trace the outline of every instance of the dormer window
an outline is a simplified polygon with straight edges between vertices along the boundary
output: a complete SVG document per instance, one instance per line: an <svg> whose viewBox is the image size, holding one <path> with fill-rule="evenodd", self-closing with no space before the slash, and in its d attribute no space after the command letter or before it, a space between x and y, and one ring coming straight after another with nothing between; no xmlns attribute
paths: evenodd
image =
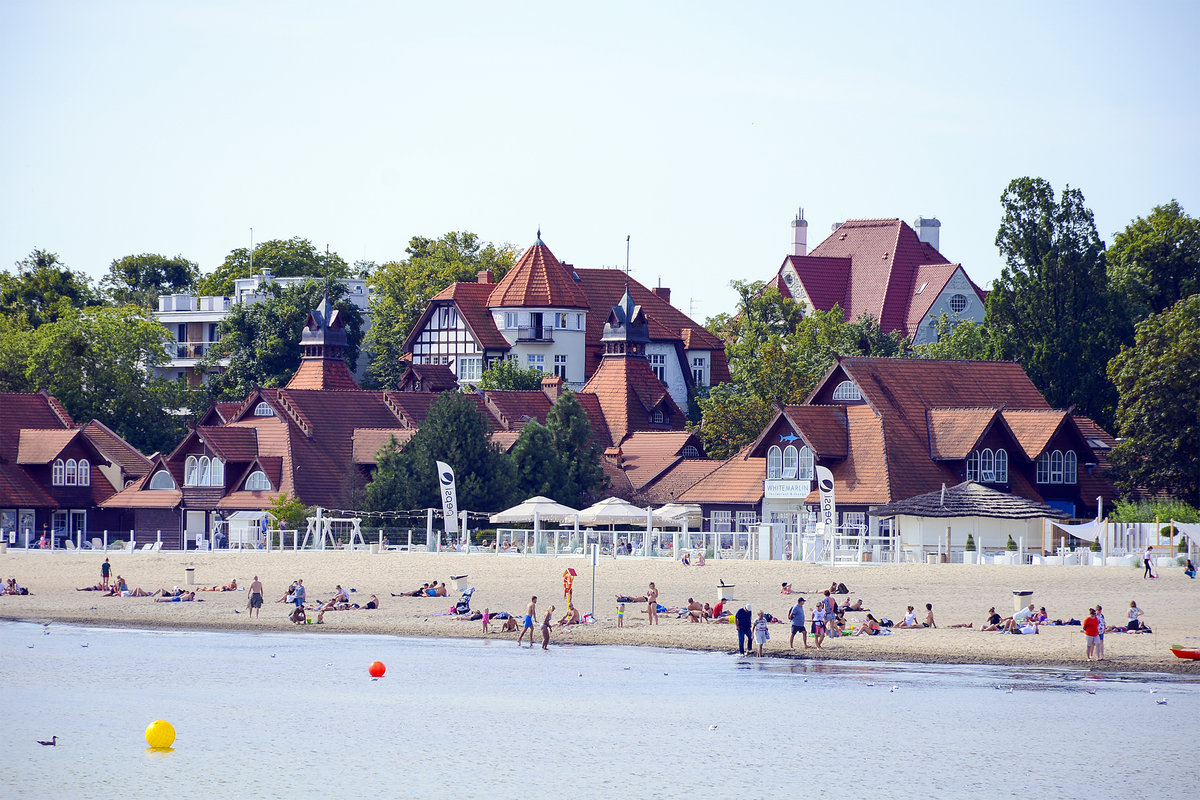
<svg viewBox="0 0 1200 800"><path fill-rule="evenodd" d="M73 459L68 459L65 463L65 485L77 485L77 462Z"/></svg>
<svg viewBox="0 0 1200 800"><path fill-rule="evenodd" d="M858 388L852 381L846 380L838 384L834 391L833 396L833 400L852 401L858 401L862 399L861 393Z"/></svg>
<svg viewBox="0 0 1200 800"><path fill-rule="evenodd" d="M985 449L972 451L966 459L966 479L986 483L998 483L1002 484L1008 482L1008 458L1006 450L999 448L995 450L984 448Z"/></svg>
<svg viewBox="0 0 1200 800"><path fill-rule="evenodd" d="M271 484L264 472L260 470L256 470L250 474L246 481L246 491L271 491Z"/></svg>
<svg viewBox="0 0 1200 800"><path fill-rule="evenodd" d="M184 486L224 486L224 463L220 458L203 456L199 457L193 455L186 458L184 472Z"/></svg>
<svg viewBox="0 0 1200 800"><path fill-rule="evenodd" d="M63 460L58 459L54 461L52 468L52 484L56 486L65 485L65 466Z"/></svg>
<svg viewBox="0 0 1200 800"><path fill-rule="evenodd" d="M255 416L261 417L274 416L274 411L268 403L264 402L260 402L255 408L253 414Z"/></svg>
<svg viewBox="0 0 1200 800"><path fill-rule="evenodd" d="M662 409L656 408L651 414L651 422L654 424L665 424L665 416Z"/></svg>
<svg viewBox="0 0 1200 800"><path fill-rule="evenodd" d="M170 473L165 470L160 470L152 476L149 487L150 490L173 490L177 488L174 480Z"/></svg>
<svg viewBox="0 0 1200 800"><path fill-rule="evenodd" d="M782 450L778 445L769 447L767 458L767 480L777 480L781 479L783 474L782 459Z"/></svg>
<svg viewBox="0 0 1200 800"><path fill-rule="evenodd" d="M700 458L700 453L698 448L693 445L687 445L682 448L681 454L684 459L696 459Z"/></svg>
<svg viewBox="0 0 1200 800"><path fill-rule="evenodd" d="M792 480L796 479L798 470L798 453L797 448L793 445L788 445L783 452L783 467L782 472L784 480Z"/></svg>

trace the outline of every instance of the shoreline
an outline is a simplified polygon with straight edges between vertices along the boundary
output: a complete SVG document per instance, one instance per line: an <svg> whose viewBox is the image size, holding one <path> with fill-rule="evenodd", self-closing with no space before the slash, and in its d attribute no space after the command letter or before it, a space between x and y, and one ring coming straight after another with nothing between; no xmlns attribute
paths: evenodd
<svg viewBox="0 0 1200 800"><path fill-rule="evenodd" d="M867 565L837 568L787 562L710 561L706 567L685 567L674 561L603 558L595 573L596 624L553 628L551 644L651 647L729 653L736 650L736 631L728 624L692 624L663 613L658 626L647 626L644 605L627 603L624 628L616 628L616 595L641 593L655 580L664 606L683 606L691 596L702 602L715 602L718 582L732 584L738 601L783 618L800 595L811 605L830 582L844 582L876 617L901 618L907 605L933 604L938 625L972 622L976 628L897 630L887 637L838 637L821 651L787 649L790 625L774 624L763 657L811 661L885 662L1088 669L1097 671L1200 674L1200 663L1175 658L1168 646L1200 643L1200 587L1177 570L1163 569L1157 581L1142 581L1137 570L1121 568L948 565ZM565 612L563 570L576 569L575 598L582 613L592 610L592 568L589 559L422 553L314 552L108 553L114 574L143 589L222 585L234 578L243 589L257 573L265 584L266 600L259 619L249 620L245 592L196 592L200 603L156 603L150 598L101 597L98 593L73 590L97 582L105 553L10 551L0 557L0 574L30 588L31 596L0 596L0 620L151 630L258 631L317 635L347 633L399 636L484 638L480 624L445 615L460 593L440 598L391 597L391 593L464 574L475 591L471 609L522 613L531 595L539 595L539 615L555 604L555 619ZM989 606L1008 616L1017 591L1031 591L1034 604L1047 607L1051 618L1081 618L1096 601L1104 604L1108 624L1121 624L1130 599L1136 600L1154 634L1108 634L1105 661L1085 662L1082 631L1078 626L1043 627L1038 636L1014 636L977 630ZM356 589L351 599L361 603L372 593L380 596L380 610L327 612L323 626L296 626L286 619L285 605L274 602L294 578L304 578L310 602L329 598L336 584ZM809 589L804 594L780 595L782 582ZM195 569L197 586L185 586L185 569ZM494 624L489 639L512 638ZM866 615L850 611L849 620Z"/></svg>

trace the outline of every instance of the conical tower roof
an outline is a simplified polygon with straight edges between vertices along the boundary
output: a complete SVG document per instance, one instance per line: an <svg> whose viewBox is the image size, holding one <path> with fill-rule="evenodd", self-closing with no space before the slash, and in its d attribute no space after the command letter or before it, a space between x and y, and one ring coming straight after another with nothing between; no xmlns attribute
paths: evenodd
<svg viewBox="0 0 1200 800"><path fill-rule="evenodd" d="M516 264L495 287L489 296L487 307L492 308L560 308L589 309L587 297L573 271L563 266L541 239L539 231L536 243L525 251Z"/></svg>

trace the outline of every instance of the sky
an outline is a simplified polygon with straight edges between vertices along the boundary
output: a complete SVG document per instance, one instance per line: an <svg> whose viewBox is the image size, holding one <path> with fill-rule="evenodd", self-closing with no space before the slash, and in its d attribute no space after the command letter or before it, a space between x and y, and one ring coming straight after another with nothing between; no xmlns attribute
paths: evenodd
<svg viewBox="0 0 1200 800"><path fill-rule="evenodd" d="M538 232L559 259L582 267L625 266L645 285L671 287L673 304L700 320L734 308L731 280L769 280L791 249L791 220L802 205L812 248L844 219L936 216L941 222L941 252L986 288L1003 266L994 244L1004 187L1015 177L1037 176L1082 190L1104 241L1158 204L1177 199L1192 216L1200 214L1200 53L1194 43L1200 5L1186 2L776 3L215 2L0 0L0 268L7 269L37 247L55 252L66 265L99 278L115 258L138 253L182 254L210 272L236 247L298 235L353 260L401 260L409 238L462 230L524 250Z"/></svg>

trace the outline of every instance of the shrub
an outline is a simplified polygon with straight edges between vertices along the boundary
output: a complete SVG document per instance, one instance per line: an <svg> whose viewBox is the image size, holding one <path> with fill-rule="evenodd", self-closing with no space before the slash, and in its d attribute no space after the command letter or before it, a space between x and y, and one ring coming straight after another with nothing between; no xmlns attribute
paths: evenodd
<svg viewBox="0 0 1200 800"><path fill-rule="evenodd" d="M1156 520L1174 520L1180 522L1200 522L1200 511L1185 502L1177 500L1156 500L1133 503L1118 500L1108 518L1114 522L1148 522Z"/></svg>
<svg viewBox="0 0 1200 800"><path fill-rule="evenodd" d="M1018 550L1017 545L1010 533L1006 546L1006 550L1009 552L1014 552Z"/></svg>
<svg viewBox="0 0 1200 800"><path fill-rule="evenodd" d="M1099 538L1097 537L1090 546L1090 551L1094 553L1102 552L1102 548L1099 541Z"/></svg>
<svg viewBox="0 0 1200 800"><path fill-rule="evenodd" d="M976 552L977 548L972 534L968 533L965 546L965 550L969 552Z"/></svg>

